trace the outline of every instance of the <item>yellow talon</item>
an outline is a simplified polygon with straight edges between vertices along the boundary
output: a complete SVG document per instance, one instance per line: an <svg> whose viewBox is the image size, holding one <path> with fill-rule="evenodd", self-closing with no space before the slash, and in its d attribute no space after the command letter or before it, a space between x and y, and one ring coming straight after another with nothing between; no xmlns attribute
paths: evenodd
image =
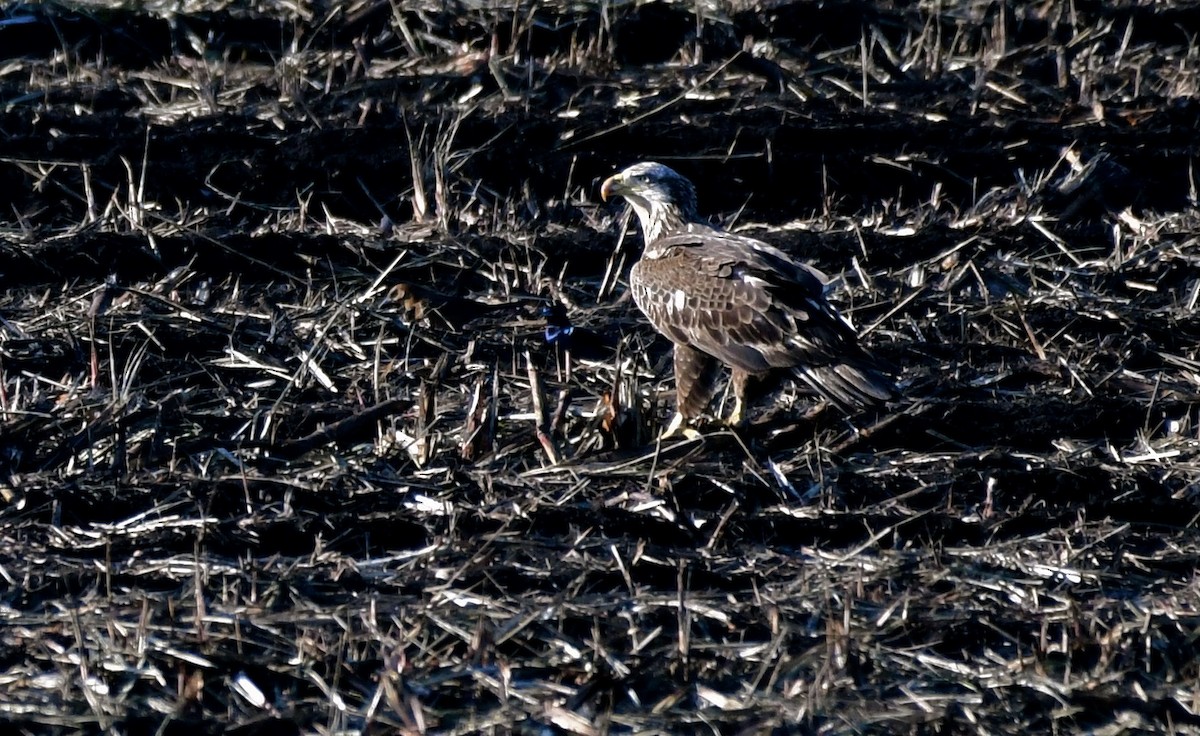
<svg viewBox="0 0 1200 736"><path fill-rule="evenodd" d="M727 420L727 425L730 427L737 427L741 425L744 419L743 415L744 407L742 400L736 397L733 408Z"/></svg>
<svg viewBox="0 0 1200 736"><path fill-rule="evenodd" d="M687 425L682 414L677 411L667 426L659 436L659 442L670 438L680 432L686 440L691 440L699 439L703 435L692 427Z"/></svg>

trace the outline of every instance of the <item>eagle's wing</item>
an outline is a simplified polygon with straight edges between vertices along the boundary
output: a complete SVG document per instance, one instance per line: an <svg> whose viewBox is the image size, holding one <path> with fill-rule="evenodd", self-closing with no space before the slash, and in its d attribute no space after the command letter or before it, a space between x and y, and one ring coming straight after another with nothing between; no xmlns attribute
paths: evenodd
<svg viewBox="0 0 1200 736"><path fill-rule="evenodd" d="M641 259L630 274L635 300L656 328L674 342L690 345L731 366L753 373L805 364L811 365L840 361L859 352L854 331L824 298L822 281L813 270L788 258L779 250L755 240L713 231L669 236L653 243L658 257Z"/></svg>
<svg viewBox="0 0 1200 736"><path fill-rule="evenodd" d="M760 373L773 369L789 369L823 395L847 407L891 398L894 388L877 370L857 342L855 331L824 298L822 280L813 269L795 261L776 248L757 240L715 231L694 231L660 238L653 243L654 257L642 257L631 273L631 286L636 302L656 328L675 343L687 345L744 372Z"/></svg>

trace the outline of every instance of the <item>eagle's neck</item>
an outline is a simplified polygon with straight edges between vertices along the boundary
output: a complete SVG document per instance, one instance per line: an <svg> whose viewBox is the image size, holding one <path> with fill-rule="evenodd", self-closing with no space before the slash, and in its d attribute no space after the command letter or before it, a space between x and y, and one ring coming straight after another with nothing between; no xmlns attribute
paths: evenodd
<svg viewBox="0 0 1200 736"><path fill-rule="evenodd" d="M695 213L674 203L654 200L631 201L633 208L639 219L646 247L646 255L653 257L655 242L665 235L687 230L689 225L700 222Z"/></svg>

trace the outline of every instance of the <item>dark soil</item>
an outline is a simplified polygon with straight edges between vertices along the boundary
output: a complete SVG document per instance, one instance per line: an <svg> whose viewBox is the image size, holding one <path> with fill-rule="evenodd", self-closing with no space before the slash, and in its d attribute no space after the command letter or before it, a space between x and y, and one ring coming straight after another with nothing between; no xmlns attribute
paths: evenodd
<svg viewBox="0 0 1200 736"><path fill-rule="evenodd" d="M963 733L1199 733L1200 519L1200 223L1195 167L1200 154L1200 2L819 2L482 5L358 0L346 3L36 4L0 8L0 729L15 733ZM748 427L706 426L702 439L654 441L673 407L669 346L642 321L624 286L641 242L621 206L598 201L601 179L645 158L665 162L693 180L714 222L769 241L839 278L831 295L875 354L895 365L907 399L883 414L845 417L790 384L764 386Z"/></svg>

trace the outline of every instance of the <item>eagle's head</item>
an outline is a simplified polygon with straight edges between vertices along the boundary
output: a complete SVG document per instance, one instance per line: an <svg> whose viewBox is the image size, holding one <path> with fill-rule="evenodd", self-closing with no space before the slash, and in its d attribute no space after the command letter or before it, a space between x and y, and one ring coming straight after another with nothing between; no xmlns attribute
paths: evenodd
<svg viewBox="0 0 1200 736"><path fill-rule="evenodd" d="M646 243L650 244L665 233L691 222L697 222L695 190L691 182L667 166L656 162L642 162L633 165L604 181L601 188L601 195L604 201L617 194L627 199L639 218Z"/></svg>

